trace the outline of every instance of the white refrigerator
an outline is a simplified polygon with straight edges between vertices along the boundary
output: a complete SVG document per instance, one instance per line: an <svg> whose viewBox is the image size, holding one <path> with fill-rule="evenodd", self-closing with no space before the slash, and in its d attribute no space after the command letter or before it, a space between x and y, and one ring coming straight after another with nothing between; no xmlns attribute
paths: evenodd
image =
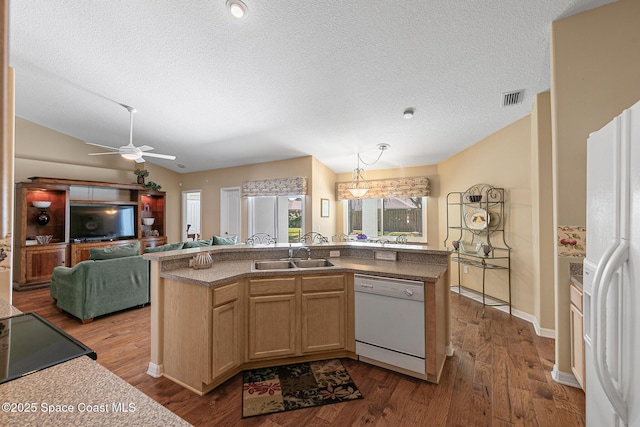
<svg viewBox="0 0 640 427"><path fill-rule="evenodd" d="M625 111L600 130L590 135L587 144L587 174L586 255L583 273L584 297L584 324L586 379L586 426L591 427L626 426L640 427L640 303L640 175L640 102Z"/></svg>

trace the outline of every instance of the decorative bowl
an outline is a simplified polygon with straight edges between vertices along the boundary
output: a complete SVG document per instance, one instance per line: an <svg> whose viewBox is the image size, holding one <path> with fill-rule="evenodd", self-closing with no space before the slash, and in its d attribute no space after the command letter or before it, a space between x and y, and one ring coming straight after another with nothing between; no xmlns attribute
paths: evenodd
<svg viewBox="0 0 640 427"><path fill-rule="evenodd" d="M468 195L467 198L468 201L474 203L478 202L482 199L482 195Z"/></svg>
<svg viewBox="0 0 640 427"><path fill-rule="evenodd" d="M33 200L32 205L37 208L44 209L48 208L51 204L51 202L49 201L34 201Z"/></svg>
<svg viewBox="0 0 640 427"><path fill-rule="evenodd" d="M143 218L142 221L144 225L150 226L154 224L155 219L153 218Z"/></svg>
<svg viewBox="0 0 640 427"><path fill-rule="evenodd" d="M51 235L37 235L35 237L38 244L46 244L51 242L53 236Z"/></svg>
<svg viewBox="0 0 640 427"><path fill-rule="evenodd" d="M461 241L459 241L460 250L465 253L474 254L472 253L477 253L482 249L483 243L481 242L469 243L465 243Z"/></svg>

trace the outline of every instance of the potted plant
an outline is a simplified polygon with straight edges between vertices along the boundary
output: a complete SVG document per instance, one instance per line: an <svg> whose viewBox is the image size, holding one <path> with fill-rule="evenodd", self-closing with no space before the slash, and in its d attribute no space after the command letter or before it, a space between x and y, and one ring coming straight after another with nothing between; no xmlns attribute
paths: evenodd
<svg viewBox="0 0 640 427"><path fill-rule="evenodd" d="M158 184L152 181L149 181L146 185L146 187L150 190L154 190L158 191L161 189L161 185Z"/></svg>
<svg viewBox="0 0 640 427"><path fill-rule="evenodd" d="M134 172L134 173L137 177L137 183L140 184L144 185L145 183L145 176L146 178L149 174L149 172L145 169L141 169L137 168Z"/></svg>

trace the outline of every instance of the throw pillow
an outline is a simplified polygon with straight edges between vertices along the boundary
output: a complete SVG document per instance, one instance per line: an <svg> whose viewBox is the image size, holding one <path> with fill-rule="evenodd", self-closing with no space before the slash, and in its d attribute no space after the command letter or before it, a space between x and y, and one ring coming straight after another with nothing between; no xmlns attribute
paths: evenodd
<svg viewBox="0 0 640 427"><path fill-rule="evenodd" d="M105 248L90 248L90 260L103 260L119 258L139 255L140 242L133 242L126 245L120 246L116 246Z"/></svg>
<svg viewBox="0 0 640 427"><path fill-rule="evenodd" d="M213 243L213 238L211 239L194 241L190 241L184 242L184 247L182 248L186 249L198 247L211 246Z"/></svg>
<svg viewBox="0 0 640 427"><path fill-rule="evenodd" d="M175 243L167 244L155 247L151 247L145 248L144 253L149 253L167 251L178 250L183 249L184 244L181 242L177 242L179 243Z"/></svg>
<svg viewBox="0 0 640 427"><path fill-rule="evenodd" d="M233 245L237 244L237 236L224 237L218 236L214 236L213 239L213 244L216 245Z"/></svg>

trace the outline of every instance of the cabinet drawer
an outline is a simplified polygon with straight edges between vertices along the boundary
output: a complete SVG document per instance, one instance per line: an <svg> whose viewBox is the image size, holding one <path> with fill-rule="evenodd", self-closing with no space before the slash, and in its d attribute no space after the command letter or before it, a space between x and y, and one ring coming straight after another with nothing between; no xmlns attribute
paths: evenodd
<svg viewBox="0 0 640 427"><path fill-rule="evenodd" d="M572 284L570 287L570 300L573 305L582 313L583 309L583 292L576 286Z"/></svg>
<svg viewBox="0 0 640 427"><path fill-rule="evenodd" d="M235 300L238 298L238 283L236 282L234 283L217 288L213 288L213 294L214 306L222 305Z"/></svg>
<svg viewBox="0 0 640 427"><path fill-rule="evenodd" d="M290 294L295 293L296 287L296 277L280 277L278 278L250 279L249 283L249 292L251 296L262 295L267 295Z"/></svg>
<svg viewBox="0 0 640 427"><path fill-rule="evenodd" d="M320 276L306 276L302 277L302 290L304 293L313 292L336 291L341 291L345 289L345 275L322 275Z"/></svg>

